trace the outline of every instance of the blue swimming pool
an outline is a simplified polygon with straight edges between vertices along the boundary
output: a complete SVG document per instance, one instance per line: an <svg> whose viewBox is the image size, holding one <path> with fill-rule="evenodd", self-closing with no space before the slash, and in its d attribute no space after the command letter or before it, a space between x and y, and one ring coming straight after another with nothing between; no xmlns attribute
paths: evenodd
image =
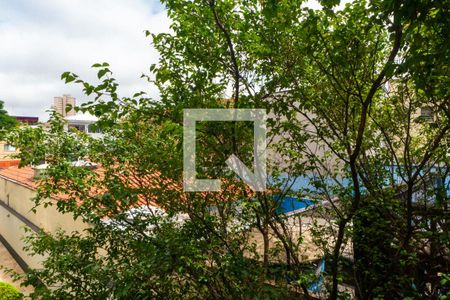
<svg viewBox="0 0 450 300"><path fill-rule="evenodd" d="M278 206L277 213L280 214L284 214L288 213L302 209L308 208L310 206L314 205L314 201L307 199L300 199L295 197L291 197L285 196L287 197L275 197L275 201L276 200L280 202L279 208Z"/></svg>

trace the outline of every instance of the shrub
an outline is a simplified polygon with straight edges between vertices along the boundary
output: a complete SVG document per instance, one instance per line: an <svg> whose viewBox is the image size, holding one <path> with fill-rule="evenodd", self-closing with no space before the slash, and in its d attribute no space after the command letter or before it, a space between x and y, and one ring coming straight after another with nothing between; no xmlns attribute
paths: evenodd
<svg viewBox="0 0 450 300"><path fill-rule="evenodd" d="M18 300L23 298L23 297L19 290L15 287L9 284L4 282L0 282L0 299L3 300Z"/></svg>

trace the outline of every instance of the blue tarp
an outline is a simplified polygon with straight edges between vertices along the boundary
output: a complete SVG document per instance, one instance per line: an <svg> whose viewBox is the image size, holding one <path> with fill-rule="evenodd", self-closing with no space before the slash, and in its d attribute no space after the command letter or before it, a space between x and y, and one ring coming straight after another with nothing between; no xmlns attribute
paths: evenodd
<svg viewBox="0 0 450 300"><path fill-rule="evenodd" d="M326 260L322 259L316 271L316 275L318 278L319 279L315 282L314 282L308 286L308 291L316 293L320 292L323 286L323 274L325 270L325 261Z"/></svg>
<svg viewBox="0 0 450 300"><path fill-rule="evenodd" d="M310 173L305 175L295 177L291 177L286 174L281 174L280 176L269 178L269 185L279 188L283 191L290 193L302 192L303 194L316 193L321 192L313 185L314 181L319 181L317 174ZM346 178L336 178L334 179L325 177L319 180L328 187L328 192L332 194L333 192L333 187L337 187L340 185L351 188L351 181ZM281 212L290 212L295 208L299 209L305 203L292 203L291 199L297 200L293 197L285 197L287 202L285 205L283 202ZM397 167L392 167L386 167L386 169L390 171L393 176L393 182L390 182L386 177L386 186L389 186L393 183L399 185L404 184L401 178L398 174L399 171ZM435 188L444 188L446 191L446 196L450 197L450 176L447 176L443 181L435 178L434 182ZM420 191L413 196L413 201L416 201L416 197L422 197ZM431 169L430 174L437 174L435 169ZM434 202L433 197L429 197L428 201ZM309 200L303 200L307 205ZM365 191L364 185L361 191Z"/></svg>

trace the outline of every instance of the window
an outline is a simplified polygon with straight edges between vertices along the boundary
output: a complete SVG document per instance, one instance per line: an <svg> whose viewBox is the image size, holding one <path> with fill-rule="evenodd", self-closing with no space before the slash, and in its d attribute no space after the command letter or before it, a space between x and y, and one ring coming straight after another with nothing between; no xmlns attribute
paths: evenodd
<svg viewBox="0 0 450 300"><path fill-rule="evenodd" d="M9 144L4 144L4 152L12 152L16 151L16 148L13 146Z"/></svg>
<svg viewBox="0 0 450 300"><path fill-rule="evenodd" d="M94 124L92 124L88 126L88 132L91 133L101 133L101 130Z"/></svg>
<svg viewBox="0 0 450 300"><path fill-rule="evenodd" d="M82 132L85 132L85 126L83 125L69 125L68 128L71 129L75 129Z"/></svg>
<svg viewBox="0 0 450 300"><path fill-rule="evenodd" d="M431 108L432 107L422 107L421 110L420 115L421 119L422 119L427 122L432 122L433 120L433 112Z"/></svg>

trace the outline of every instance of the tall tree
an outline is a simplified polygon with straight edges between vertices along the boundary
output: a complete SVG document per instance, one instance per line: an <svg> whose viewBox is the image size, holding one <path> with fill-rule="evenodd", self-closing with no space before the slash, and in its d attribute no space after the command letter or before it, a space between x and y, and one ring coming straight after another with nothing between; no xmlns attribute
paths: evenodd
<svg viewBox="0 0 450 300"><path fill-rule="evenodd" d="M9 116L7 111L4 108L4 101L1 101L0 99L0 130L8 130L18 125L18 124L17 120L13 117Z"/></svg>
<svg viewBox="0 0 450 300"><path fill-rule="evenodd" d="M150 99L141 93L121 98L108 64L95 64L100 83L93 85L66 71L62 76L66 81L80 83L87 95L95 95L95 100L79 108L97 115L105 136L101 141L82 134L66 135L57 116L52 119L53 128L49 133L39 129L23 130L12 137L23 151L22 160L24 164L46 159L50 164L38 190L37 204L52 203L51 197L66 193L67 199L57 203L59 211L69 212L91 224L91 228L82 233L46 233L29 239L30 252L48 256L42 268L28 273L28 283L43 282L36 290L34 297L118 298L253 298L312 297L311 283L316 279L310 263L303 258L310 235L302 231L305 220L313 224L310 228L318 255L328 262L321 296L334 299L345 295L338 290L345 282L359 299L417 297L438 297L448 291L439 274L448 273L448 145L449 141L448 46L449 1L356 1L336 10L339 1L321 1L322 10L307 9L302 1L163 0L172 23L172 33L150 35L160 55L159 63L151 66L146 79L160 89L160 99ZM234 153L250 165L252 158L252 127L245 122L219 122L199 123L197 136L198 176L205 178L221 178L224 184L220 193L183 193L181 189L182 175L182 113L184 108L267 108L270 116L268 123L272 157L269 164L271 185L267 192L251 192L224 167L225 159ZM311 199L317 205L311 213L286 216L279 213L280 200L288 196ZM71 165L72 157L82 157L101 166L101 172ZM308 180L301 190L293 188L297 179ZM420 117L420 109L433 112L427 119ZM161 213L152 208L156 204L166 212Z"/></svg>

